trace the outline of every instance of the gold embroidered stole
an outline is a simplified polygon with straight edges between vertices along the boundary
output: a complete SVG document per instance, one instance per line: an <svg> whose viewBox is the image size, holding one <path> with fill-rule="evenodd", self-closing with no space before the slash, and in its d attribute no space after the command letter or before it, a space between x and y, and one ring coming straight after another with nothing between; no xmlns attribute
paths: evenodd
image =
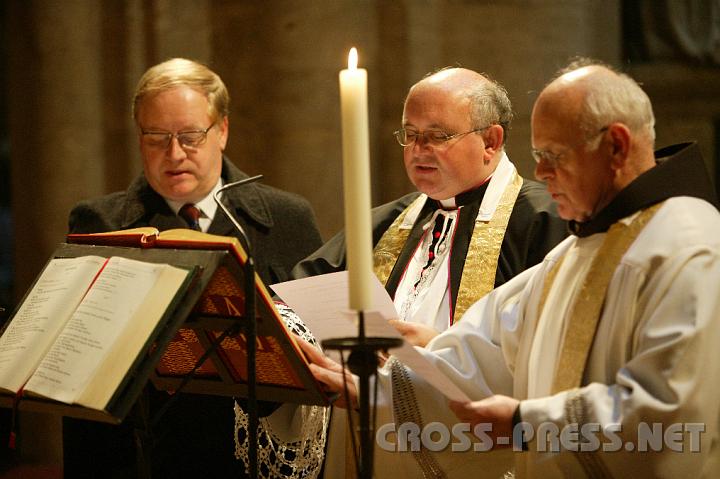
<svg viewBox="0 0 720 479"><path fill-rule="evenodd" d="M618 221L611 226L601 246L593 259L589 270L574 301L562 341L560 354L556 367L551 394L580 387L589 354L597 329L609 283L623 256L642 230L662 204L662 202L644 210L628 225ZM546 277L538 309L538 318L542 314L546 299L562 261L559 261Z"/></svg>
<svg viewBox="0 0 720 479"><path fill-rule="evenodd" d="M505 188L495 212L489 221L476 221L466 256L453 315L453 322L457 321L471 305L494 288L498 262L501 248L509 218L522 185L522 178L515 171L510 182ZM390 227L383 235L374 250L374 272L382 284L386 284L390 274L409 236L410 228L400 229L405 217L426 196L421 196L408 206L395 220Z"/></svg>
<svg viewBox="0 0 720 479"><path fill-rule="evenodd" d="M510 182L505 189L498 205L490 221L476 221L472 236L465 260L455 307L453 314L453 322L457 322L471 305L494 289L495 280L500 252L510 216L524 179L514 172Z"/></svg>
<svg viewBox="0 0 720 479"><path fill-rule="evenodd" d="M385 285L401 251L405 244L412 228L400 228L407 214L416 207L420 207L420 204L428 198L423 195L421 195L412 202L394 221L382 236L374 249L373 256L373 265L374 273L382 284Z"/></svg>

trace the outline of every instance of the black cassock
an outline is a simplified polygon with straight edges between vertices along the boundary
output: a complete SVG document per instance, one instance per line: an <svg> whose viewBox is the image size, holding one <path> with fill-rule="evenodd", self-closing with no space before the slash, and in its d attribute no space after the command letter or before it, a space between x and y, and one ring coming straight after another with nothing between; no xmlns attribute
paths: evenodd
<svg viewBox="0 0 720 479"><path fill-rule="evenodd" d="M567 235L567 223L557 216L556 207L542 184L524 179L512 210L500 251L495 279L495 287L500 286L524 270L540 262L549 251ZM453 238L450 272L450 282L453 311L456 302L463 270L476 219L488 182L474 190L460 194L454 200L460 207L457 230ZM341 231L310 256L299 263L292 271L292 276L298 278L339 271L346 269L345 234ZM438 201L427 199L412 228L385 286L389 294L393 297L407 265L423 235L423 227L431 218L436 209L442 207ZM396 218L420 195L416 192L373 209L372 213L373 245L377 243Z"/></svg>

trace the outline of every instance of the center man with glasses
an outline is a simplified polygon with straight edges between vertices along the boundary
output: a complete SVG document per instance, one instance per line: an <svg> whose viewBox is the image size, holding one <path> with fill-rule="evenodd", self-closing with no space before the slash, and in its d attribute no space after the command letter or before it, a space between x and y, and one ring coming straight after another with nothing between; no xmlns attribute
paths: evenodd
<svg viewBox="0 0 720 479"><path fill-rule="evenodd" d="M541 184L520 177L503 149L512 117L511 104L506 91L500 84L476 72L461 68L446 68L426 77L411 88L405 101L401 129L393 133L401 147L407 175L418 191L372 210L375 272L394 299L402 324L397 326L419 345L424 345L433 335L445 330L459 318L468 306L485 294L541 260L548 251L566 235L565 223L558 217L550 197ZM295 268L294 276L307 276L345 269L344 233L340 233Z"/></svg>
<svg viewBox="0 0 720 479"><path fill-rule="evenodd" d="M558 217L550 197L541 184L521 178L503 149L512 117L512 107L505 88L477 72L461 68L447 68L426 77L412 87L405 100L401 128L394 133L402 150L407 175L418 191L373 210L374 270L393 299L400 319L396 326L412 344L424 346L432 337L448 328L459 319L467 308L491 290L542 260L546 253L566 236L566 224ZM295 277L315 275L346 269L345 235L341 232L293 270ZM341 420L333 418L325 477L342 477L344 452L332 448L342 448ZM419 419L397 416L398 423Z"/></svg>

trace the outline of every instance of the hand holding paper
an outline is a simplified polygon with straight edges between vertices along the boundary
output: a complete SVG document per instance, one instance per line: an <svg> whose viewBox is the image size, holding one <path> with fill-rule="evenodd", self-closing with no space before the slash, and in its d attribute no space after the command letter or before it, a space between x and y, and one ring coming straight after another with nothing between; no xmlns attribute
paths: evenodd
<svg viewBox="0 0 720 479"><path fill-rule="evenodd" d="M357 316L347 309L348 287L348 273L344 271L272 285L272 289L300 316L318 340L346 336L355 336L358 328L353 322ZM436 367L405 340L402 346L389 352L424 379L446 395L449 399L462 402L469 401L468 397ZM388 322L398 318L391 299L380 282L372 276L373 308L365 313L366 336L401 337L400 333ZM322 378L316 376L317 380L324 382Z"/></svg>
<svg viewBox="0 0 720 479"><path fill-rule="evenodd" d="M424 348L439 332L432 327L422 324L392 319L388 322L402 335L404 340L415 346L422 347Z"/></svg>
<svg viewBox="0 0 720 479"><path fill-rule="evenodd" d="M311 344L301 338L297 337L297 342L310 362L310 369L316 379L326 386L325 390L328 392L339 394L339 398L333 405L343 408L348 408L348 405L353 408L357 408L358 404L356 387L352 375L339 364L326 356ZM345 393L345 385L347 385L347 396Z"/></svg>

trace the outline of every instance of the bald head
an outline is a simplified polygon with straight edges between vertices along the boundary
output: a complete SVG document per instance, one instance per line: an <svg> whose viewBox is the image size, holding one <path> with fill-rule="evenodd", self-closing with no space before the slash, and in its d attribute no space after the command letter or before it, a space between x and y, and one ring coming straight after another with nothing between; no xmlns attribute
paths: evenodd
<svg viewBox="0 0 720 479"><path fill-rule="evenodd" d="M654 136L654 117L649 99L634 80L603 65L592 64L567 68L543 89L534 106L531 119L533 154L537 162L536 177L546 183L549 191L557 203L561 218L585 221L592 218L612 201L617 194L641 174L655 165L653 152Z"/></svg>
<svg viewBox="0 0 720 479"><path fill-rule="evenodd" d="M431 90L445 95L459 107L467 104L472 128L482 128L491 124L499 124L503 130L503 144L505 143L512 118L512 107L506 91L501 85L484 75L465 68L444 68L424 78L411 87L406 98L406 102L413 94L424 93Z"/></svg>
<svg viewBox="0 0 720 479"><path fill-rule="evenodd" d="M503 157L505 133L512 116L511 107L506 91L498 84L476 72L461 68L451 68L439 71L423 79L411 88L406 98L403 110L402 129L398 132L403 151L404 162L409 179L420 191L437 200L444 200L481 186L494 171Z"/></svg>
<svg viewBox="0 0 720 479"><path fill-rule="evenodd" d="M597 131L616 121L627 126L633 134L649 143L651 148L654 142L654 117L650 101L646 94L632 78L603 65L589 65L576 68L568 68L542 91L535 104L534 111L539 110L555 114L557 118L569 124L577 125L587 139Z"/></svg>
<svg viewBox="0 0 720 479"><path fill-rule="evenodd" d="M411 87L410 91L425 87L430 87L443 89L466 96L470 90L482 85L489 83L488 79L480 73L464 68L445 68L434 73L430 74Z"/></svg>

